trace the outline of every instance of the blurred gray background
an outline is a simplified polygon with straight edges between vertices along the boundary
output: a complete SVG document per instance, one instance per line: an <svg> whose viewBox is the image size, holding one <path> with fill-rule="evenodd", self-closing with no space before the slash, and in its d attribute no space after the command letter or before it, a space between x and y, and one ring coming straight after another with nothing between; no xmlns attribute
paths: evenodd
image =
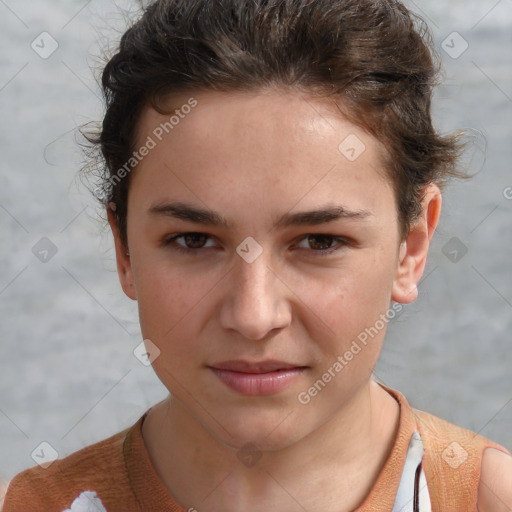
<svg viewBox="0 0 512 512"><path fill-rule="evenodd" d="M36 464L31 455L45 440L63 457L82 447L105 438L133 424L147 408L164 397L167 393L152 371L134 358L133 351L141 341L136 305L123 295L117 278L111 237L97 218L97 205L75 176L83 161L74 139L75 127L102 117L100 94L92 71L98 66L102 49L114 45L124 29L127 13L137 11L136 1L91 0L0 0L0 113L0 318L1 348L0 371L0 480ZM444 82L435 95L435 123L443 133L460 128L471 129L477 141L487 141L486 151L470 150L465 160L470 171L482 170L469 182L454 182L445 192L441 225L435 236L418 301L408 306L389 327L385 347L375 375L384 383L403 392L413 406L484 435L512 450L512 62L512 0L419 0L407 4L426 19L432 29L445 67Z"/></svg>

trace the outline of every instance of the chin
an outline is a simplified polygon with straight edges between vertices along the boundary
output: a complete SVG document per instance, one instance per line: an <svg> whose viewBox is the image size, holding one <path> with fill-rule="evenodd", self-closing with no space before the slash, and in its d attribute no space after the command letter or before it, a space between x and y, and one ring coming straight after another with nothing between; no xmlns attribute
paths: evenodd
<svg viewBox="0 0 512 512"><path fill-rule="evenodd" d="M246 415L238 419L226 417L223 423L226 427L226 430L215 423L213 431L209 428L212 435L221 443L237 451L279 451L287 448L299 441L308 435L309 431L304 429L304 422L301 422L301 429L297 430L297 422L293 420L293 413L286 419L287 414L281 414L278 419L260 419Z"/></svg>

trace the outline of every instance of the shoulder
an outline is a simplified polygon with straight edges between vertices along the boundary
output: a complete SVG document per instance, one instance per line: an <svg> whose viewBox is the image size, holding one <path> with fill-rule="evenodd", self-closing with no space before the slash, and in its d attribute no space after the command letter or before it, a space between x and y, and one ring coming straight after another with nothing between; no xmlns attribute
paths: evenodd
<svg viewBox="0 0 512 512"><path fill-rule="evenodd" d="M9 486L9 480L5 479L0 479L0 512L2 511L4 500L8 486Z"/></svg>
<svg viewBox="0 0 512 512"><path fill-rule="evenodd" d="M508 512L512 509L512 456L492 447L485 449L482 458L478 497L478 512L497 512L501 511Z"/></svg>
<svg viewBox="0 0 512 512"><path fill-rule="evenodd" d="M424 442L425 450L424 466L432 498L439 510L478 510L478 512L512 512L512 506L507 501L512 490L512 458L504 447L474 432L428 413L415 409L417 424ZM501 502L495 496L500 496ZM499 508L498 503L505 508Z"/></svg>
<svg viewBox="0 0 512 512"><path fill-rule="evenodd" d="M445 420L434 415L417 409L413 409L421 435L427 439L428 443L432 449L434 449L439 459L443 460L450 466L449 460L454 454L464 458L464 463L470 454L474 460L478 460L478 472L480 472L480 461L486 448L491 447L504 452L508 452L505 448L473 431Z"/></svg>
<svg viewBox="0 0 512 512"><path fill-rule="evenodd" d="M128 485L128 477L124 469L123 443L129 428L108 438L77 451L62 459L58 459L45 468L37 466L25 470L15 476L10 483L4 500L3 512L15 512L23 509L60 510L67 509L76 498L84 491L97 491L100 498L112 489L118 489Z"/></svg>

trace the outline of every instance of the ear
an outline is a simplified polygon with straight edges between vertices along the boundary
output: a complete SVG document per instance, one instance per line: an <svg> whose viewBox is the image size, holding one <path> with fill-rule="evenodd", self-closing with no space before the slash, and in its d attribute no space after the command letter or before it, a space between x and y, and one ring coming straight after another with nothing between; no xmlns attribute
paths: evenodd
<svg viewBox="0 0 512 512"><path fill-rule="evenodd" d="M439 187L433 183L425 187L422 203L422 213L420 219L413 224L407 237L400 246L398 265L393 283L391 299L396 302L407 304L417 299L418 294L417 285L425 269L430 242L437 226L440 217L442 198Z"/></svg>
<svg viewBox="0 0 512 512"><path fill-rule="evenodd" d="M111 202L107 206L107 218L113 234L115 246L117 269L120 282L123 290L126 295L133 300L137 300L130 257L128 249L122 241L117 220L115 213L116 207L115 203Z"/></svg>

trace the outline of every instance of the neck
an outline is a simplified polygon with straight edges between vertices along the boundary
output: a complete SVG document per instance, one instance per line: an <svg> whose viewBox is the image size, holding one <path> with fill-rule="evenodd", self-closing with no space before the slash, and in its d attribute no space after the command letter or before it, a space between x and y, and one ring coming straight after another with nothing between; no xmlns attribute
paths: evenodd
<svg viewBox="0 0 512 512"><path fill-rule="evenodd" d="M238 458L238 451L220 442L209 434L179 403L168 398L151 409L143 424L143 436L152 462L158 475L175 500L186 509L195 508L200 511L265 510L280 504L287 510L311 509L308 505L318 508L319 499L323 500L325 511L332 500L332 510L340 511L340 503L337 498L342 497L344 506L351 510L358 506L370 490L388 455L398 428L398 403L371 379L348 404L329 421L299 441L283 449L263 452L257 465L243 465Z"/></svg>

